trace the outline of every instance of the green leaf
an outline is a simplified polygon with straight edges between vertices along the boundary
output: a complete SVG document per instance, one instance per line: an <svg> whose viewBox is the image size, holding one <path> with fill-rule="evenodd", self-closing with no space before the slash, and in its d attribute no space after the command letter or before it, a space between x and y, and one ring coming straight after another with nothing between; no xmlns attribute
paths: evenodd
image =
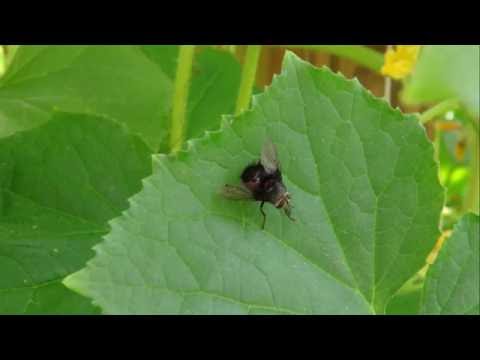
<svg viewBox="0 0 480 360"><path fill-rule="evenodd" d="M325 69L317 69L288 52L285 58L282 73L264 93L254 98L252 109L207 137L189 142L190 149L175 156L154 156L153 175L145 180L142 191L130 199L130 208L111 222L112 230L94 249L97 255L83 269L63 280L67 286L89 297L107 313L210 313L345 314L384 313L387 301L423 264L439 233L438 222L443 200L443 191L438 182L432 147L416 117L403 115L382 100L375 98L356 81L350 81ZM285 183L293 198L295 224L271 205L265 206L267 221L264 231L260 226L262 220L257 203L230 201L217 194L225 183L237 184L242 168L259 157L261 147L267 136L277 145Z"/></svg>
<svg viewBox="0 0 480 360"><path fill-rule="evenodd" d="M438 257L428 271L424 290L422 312L426 314L473 314L480 315L480 290L479 286L480 282L479 268L480 264L480 249L479 245L480 229L480 216L471 213L464 216L454 229L453 233L440 250Z"/></svg>
<svg viewBox="0 0 480 360"><path fill-rule="evenodd" d="M419 313L421 304L421 299L423 286L424 282L424 278L421 274L417 273L403 285L395 295L391 299L387 305L386 314L391 315L415 315Z"/></svg>
<svg viewBox="0 0 480 360"><path fill-rule="evenodd" d="M396 295L391 300L388 304L386 311L386 315L417 315L419 312L420 302L422 293L421 288L418 288L408 292L403 292Z"/></svg>
<svg viewBox="0 0 480 360"><path fill-rule="evenodd" d="M152 61L158 65L161 69L169 78L173 80L175 76L177 68L177 63L179 51L179 46L175 45L143 45L145 46L140 46L140 50Z"/></svg>
<svg viewBox="0 0 480 360"><path fill-rule="evenodd" d="M410 79L406 81L403 98L407 103L417 104L427 102L437 102L451 98L458 98L473 116L478 118L479 114L479 103L480 95L479 88L480 50L479 46L474 46L431 45L427 46L423 46L417 63L414 71Z"/></svg>
<svg viewBox="0 0 480 360"><path fill-rule="evenodd" d="M127 206L127 198L141 189L140 179L151 174L151 162L148 149L144 143L111 120L93 116L57 113L47 124L0 140L0 273L7 275L0 277L0 313L99 313L88 300L68 290L61 282L65 276L80 269L93 254L92 248L109 229L108 220L119 215Z"/></svg>
<svg viewBox="0 0 480 360"><path fill-rule="evenodd" d="M21 46L16 53L14 60L0 83L0 137L7 136L18 131L32 128L48 121L54 109L71 112L105 115L126 124L131 131L140 135L154 151L166 140L169 121L170 95L172 86L171 81L155 63L151 62L136 46Z"/></svg>
<svg viewBox="0 0 480 360"><path fill-rule="evenodd" d="M194 70L190 92L187 113L187 119L188 125L187 134L187 138L194 138L202 136L206 130L217 130L220 126L222 115L227 114L233 114L234 110L240 83L241 71L240 64L230 53L223 51L211 49L205 49L197 55L196 66Z"/></svg>
<svg viewBox="0 0 480 360"><path fill-rule="evenodd" d="M0 83L0 137L37 126L46 122L54 109L73 112L105 115L126 124L131 131L140 135L153 151L168 152L168 137L170 121L172 83L175 77L178 46L21 46L11 66ZM224 51L206 48L196 56L187 112L188 128L186 132L187 138L199 136L206 130L218 129L222 114L233 113L240 80L240 65L232 55Z"/></svg>

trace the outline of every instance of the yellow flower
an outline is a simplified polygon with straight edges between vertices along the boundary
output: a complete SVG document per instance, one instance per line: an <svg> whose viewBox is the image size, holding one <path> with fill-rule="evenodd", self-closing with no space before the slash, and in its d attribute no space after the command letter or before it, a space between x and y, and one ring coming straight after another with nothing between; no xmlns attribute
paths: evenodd
<svg viewBox="0 0 480 360"><path fill-rule="evenodd" d="M398 45L395 50L389 48L385 54L385 62L381 70L381 73L386 76L389 76L393 78L398 80L403 78L410 74L415 66L418 55L421 46L415 45Z"/></svg>

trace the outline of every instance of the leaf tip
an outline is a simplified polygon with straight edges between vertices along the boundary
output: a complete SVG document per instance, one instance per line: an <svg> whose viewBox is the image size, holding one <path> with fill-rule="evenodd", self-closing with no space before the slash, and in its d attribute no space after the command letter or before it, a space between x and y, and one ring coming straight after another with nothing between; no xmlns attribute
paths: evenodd
<svg viewBox="0 0 480 360"><path fill-rule="evenodd" d="M79 281L79 273L81 278L82 270L79 271L71 274L67 276L62 280L62 284L71 290L81 294L83 295L82 291L81 281Z"/></svg>
<svg viewBox="0 0 480 360"><path fill-rule="evenodd" d="M293 66L294 68L295 64L296 63L300 63L298 62L305 63L311 65L311 64L305 61L298 56L293 52L289 50L286 50L285 53L282 64L282 71L283 69L283 68L287 68Z"/></svg>

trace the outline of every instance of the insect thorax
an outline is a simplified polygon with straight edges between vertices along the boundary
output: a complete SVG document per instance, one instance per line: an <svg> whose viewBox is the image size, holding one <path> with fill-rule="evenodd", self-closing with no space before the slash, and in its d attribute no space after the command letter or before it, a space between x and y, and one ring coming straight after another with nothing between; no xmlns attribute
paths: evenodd
<svg viewBox="0 0 480 360"><path fill-rule="evenodd" d="M257 163L249 166L245 168L241 176L242 181L247 188L252 192L254 197L257 201L276 202L281 194L285 191L282 181L282 177L279 169L270 175L261 164Z"/></svg>

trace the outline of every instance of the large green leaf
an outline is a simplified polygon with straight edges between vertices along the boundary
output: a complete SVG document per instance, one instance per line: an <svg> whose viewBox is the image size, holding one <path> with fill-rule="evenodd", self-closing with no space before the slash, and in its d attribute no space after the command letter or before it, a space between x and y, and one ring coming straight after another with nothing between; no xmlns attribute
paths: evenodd
<svg viewBox="0 0 480 360"><path fill-rule="evenodd" d="M395 295L391 299L388 303L386 309L386 314L391 315L413 315L418 314L420 309L422 292L424 281L424 276L419 273L417 273L403 285Z"/></svg>
<svg viewBox="0 0 480 360"><path fill-rule="evenodd" d="M424 290L422 311L426 314L475 314L480 315L480 246L480 216L473 214L466 214L455 227L453 233L443 246L435 262L428 271Z"/></svg>
<svg viewBox="0 0 480 360"><path fill-rule="evenodd" d="M72 112L106 115L126 124L131 131L140 135L153 150L167 152L170 121L172 84L175 78L178 46L150 46L146 47L126 46L21 46L11 66L0 83L0 137L37 126L47 121L54 109ZM240 79L240 65L228 52L211 49L205 49L196 56L187 112L187 138L199 136L206 130L218 129L222 115L233 112Z"/></svg>
<svg viewBox="0 0 480 360"><path fill-rule="evenodd" d="M135 46L22 46L18 50L12 63L0 84L0 136L7 136L19 130L29 129L47 121L54 109L72 112L106 115L126 124L132 132L137 133L149 144L152 149L157 149L162 141L166 140L172 84L169 78Z"/></svg>
<svg viewBox="0 0 480 360"><path fill-rule="evenodd" d="M61 283L63 277L81 268L93 254L92 248L109 229L107 221L119 215L128 205L127 198L141 189L140 179L151 173L151 162L148 149L144 143L111 120L92 116L57 113L47 124L29 131L21 132L0 140L0 274L0 313L98 313L89 301L65 288Z"/></svg>
<svg viewBox="0 0 480 360"><path fill-rule="evenodd" d="M107 313L291 313L310 314L384 313L387 301L423 264L438 235L438 220L443 201L443 191L438 182L432 147L416 117L403 115L382 100L375 98L356 81L350 81L325 69L316 69L290 53L285 56L283 72L264 93L254 98L253 109L203 139L190 141L189 151L179 153L177 157L155 156L153 175L145 180L142 191L130 199L130 208L111 222L112 230L95 249L96 255L85 268L63 280L67 286L89 297ZM293 223L272 206L266 206L267 227L262 231L258 203L228 201L217 194L224 183L237 183L243 167L259 157L261 146L268 136L277 144L285 182L292 195L297 223Z"/></svg>
<svg viewBox="0 0 480 360"><path fill-rule="evenodd" d="M170 79L174 79L176 74L177 67L177 63L179 52L179 46L175 45L144 45L140 46L140 50L152 61L158 65L161 69Z"/></svg>
<svg viewBox="0 0 480 360"><path fill-rule="evenodd" d="M406 83L403 96L405 101L412 103L435 102L445 100L451 98L458 98L469 111L473 115L478 118L479 114L480 90L479 92L480 82L480 46L472 46L432 45L430 46L423 46L415 69L411 77Z"/></svg>

